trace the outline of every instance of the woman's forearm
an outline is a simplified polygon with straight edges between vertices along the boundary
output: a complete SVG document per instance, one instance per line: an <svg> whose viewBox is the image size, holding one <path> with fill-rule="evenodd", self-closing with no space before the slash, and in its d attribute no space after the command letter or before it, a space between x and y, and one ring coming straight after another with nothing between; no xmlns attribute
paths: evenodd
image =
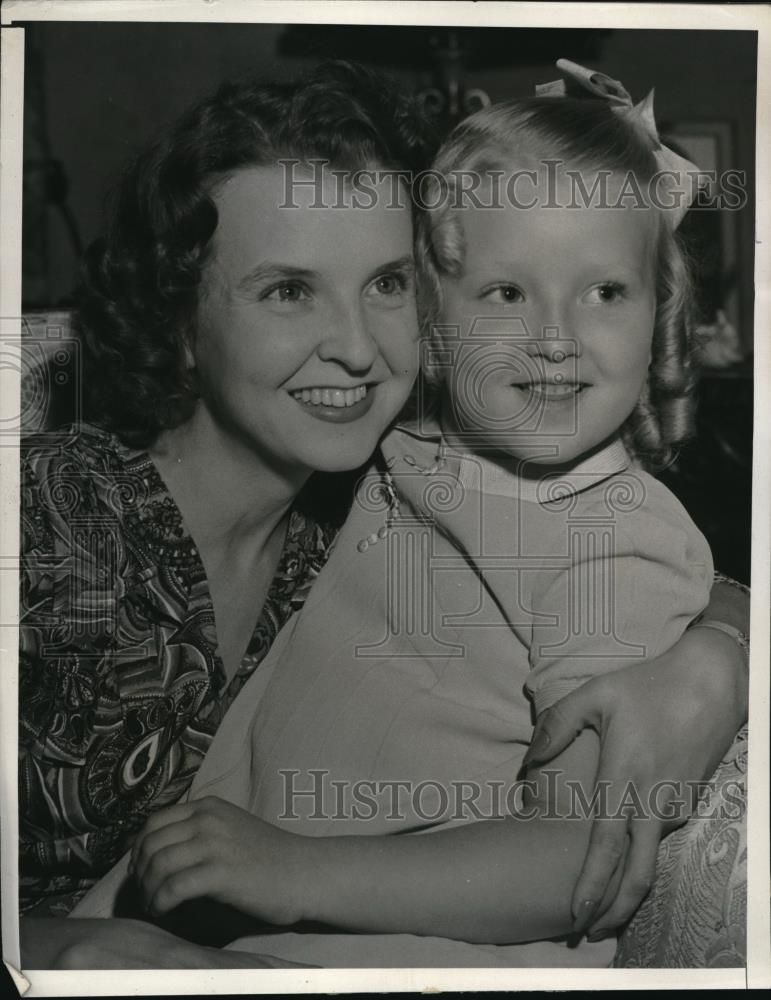
<svg viewBox="0 0 771 1000"><path fill-rule="evenodd" d="M748 636L750 627L750 601L749 594L738 584L726 582L718 578L714 583L711 589L709 603L703 614L702 618L721 621Z"/></svg>
<svg viewBox="0 0 771 1000"><path fill-rule="evenodd" d="M748 716L749 682L749 663L747 638L750 627L750 599L748 590L740 584L721 579L719 573L711 590L709 604L689 632L709 637L709 655L698 657L699 682L706 697L711 697L718 709L731 714L733 728L737 729L746 722ZM700 628L700 622L728 625L733 634L721 634L719 627Z"/></svg>

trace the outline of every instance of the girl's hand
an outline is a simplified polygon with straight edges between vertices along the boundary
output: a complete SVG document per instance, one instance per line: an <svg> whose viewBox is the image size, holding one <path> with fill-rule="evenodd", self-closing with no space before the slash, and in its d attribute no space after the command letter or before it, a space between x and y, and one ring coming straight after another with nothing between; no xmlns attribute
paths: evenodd
<svg viewBox="0 0 771 1000"><path fill-rule="evenodd" d="M219 798L209 797L162 809L148 820L133 847L130 867L140 884L145 905L151 913L158 915L166 913L185 901L205 896L230 905L261 920L281 925L294 923L304 917L302 902L304 885L303 870L306 852L301 849L307 840L266 823L242 809Z"/></svg>
<svg viewBox="0 0 771 1000"><path fill-rule="evenodd" d="M586 726L596 730L601 740L597 787L608 789L606 818L594 819L588 852L571 903L577 932L589 929L589 937L599 938L628 921L646 895L653 881L659 842L668 831L685 822L695 806L699 782L709 780L747 717L748 673L745 654L731 638L715 630L695 628L686 632L676 646L655 660L631 666L591 680L553 706L538 719L526 765L542 765L563 750ZM606 891L618 866L624 870L616 893Z"/></svg>

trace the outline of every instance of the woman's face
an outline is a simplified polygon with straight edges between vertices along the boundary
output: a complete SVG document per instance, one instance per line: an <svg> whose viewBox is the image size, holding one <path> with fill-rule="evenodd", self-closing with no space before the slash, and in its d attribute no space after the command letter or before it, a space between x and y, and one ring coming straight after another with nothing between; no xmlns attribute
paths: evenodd
<svg viewBox="0 0 771 1000"><path fill-rule="evenodd" d="M315 188L296 186L288 200L283 169L271 166L241 169L224 182L212 194L220 217L202 278L195 336L188 358L197 368L203 407L225 437L245 445L271 463L290 469L338 471L357 467L368 459L385 429L402 408L416 375L418 330L414 284L412 219L406 198L395 208L390 184L384 184L371 208L356 207L340 195L338 183L324 184L324 207L308 207L319 194Z"/></svg>

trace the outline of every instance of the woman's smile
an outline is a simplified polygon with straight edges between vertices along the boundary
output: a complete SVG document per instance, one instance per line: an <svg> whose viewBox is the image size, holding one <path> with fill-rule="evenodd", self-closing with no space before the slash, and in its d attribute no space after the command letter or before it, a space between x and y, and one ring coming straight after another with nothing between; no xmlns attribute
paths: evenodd
<svg viewBox="0 0 771 1000"><path fill-rule="evenodd" d="M375 399L374 386L370 391L365 383L352 389L343 389L331 387L315 387L311 389L296 390L290 393L293 399L311 416L321 420L336 423L345 423L357 420L369 411Z"/></svg>
<svg viewBox="0 0 771 1000"><path fill-rule="evenodd" d="M350 407L364 398L367 393L366 383L352 388L325 387L321 388L317 387L292 391L292 395L296 400L307 404L340 407Z"/></svg>

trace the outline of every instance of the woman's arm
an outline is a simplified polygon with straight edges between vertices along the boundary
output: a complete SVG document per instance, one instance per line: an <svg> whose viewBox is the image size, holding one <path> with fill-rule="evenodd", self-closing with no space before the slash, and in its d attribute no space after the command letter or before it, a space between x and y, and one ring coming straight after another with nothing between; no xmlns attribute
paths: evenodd
<svg viewBox="0 0 771 1000"><path fill-rule="evenodd" d="M709 779L748 715L748 665L746 652L733 638L713 628L691 627L674 647L651 662L629 666L586 683L540 716L526 760L533 764L545 765L588 726L600 735L599 779L620 790L631 781L644 797L656 791L663 806L677 795L662 783L671 782L681 789L695 788L695 783ZM684 805L673 819L653 817L648 823L595 821L587 855L572 897L576 931L588 927L598 935L626 922L646 895L654 874L657 849L662 836L689 816L695 796L685 795ZM749 628L749 598L746 589L717 578L701 620L717 620L746 635ZM615 872L619 892L605 913L600 903ZM617 878L620 858L623 879Z"/></svg>
<svg viewBox="0 0 771 1000"><path fill-rule="evenodd" d="M715 573L714 581L710 594L710 598L708 606L705 610L703 617L720 621L736 629L745 635L749 635L750 621L750 592L749 588L719 573Z"/></svg>
<svg viewBox="0 0 771 1000"><path fill-rule="evenodd" d="M20 920L21 965L23 970L61 969L66 970L90 969L211 969L254 968L307 968L309 967L263 955L204 947L190 943L144 921L112 918L108 919L36 918L31 917Z"/></svg>
<svg viewBox="0 0 771 1000"><path fill-rule="evenodd" d="M476 942L501 943L543 939L567 933L571 926L570 895L588 844L590 824L568 781L580 783L585 801L590 798L597 762L598 738L589 731L573 742L548 769L553 774L535 773L519 814L425 834L372 836L306 837L274 827L229 803L211 798L176 806L152 816L134 847L134 868L150 911L163 914L187 899L206 896L278 925L309 919L356 931L436 935Z"/></svg>

